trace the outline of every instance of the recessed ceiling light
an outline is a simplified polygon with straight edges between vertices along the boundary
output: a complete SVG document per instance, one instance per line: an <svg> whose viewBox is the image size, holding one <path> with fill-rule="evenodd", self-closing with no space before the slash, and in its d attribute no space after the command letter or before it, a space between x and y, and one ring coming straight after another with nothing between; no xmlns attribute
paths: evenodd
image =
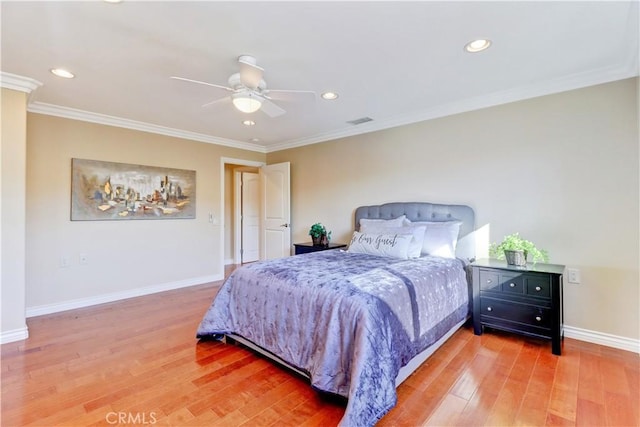
<svg viewBox="0 0 640 427"><path fill-rule="evenodd" d="M244 120L242 123L246 126L252 126L256 124L255 121L251 120Z"/></svg>
<svg viewBox="0 0 640 427"><path fill-rule="evenodd" d="M470 42L465 45L465 49L467 52L474 53L482 51L486 49L491 46L491 41L487 39L477 39Z"/></svg>
<svg viewBox="0 0 640 427"><path fill-rule="evenodd" d="M334 92L332 92L328 91L330 92L325 92L321 94L321 97L326 100L334 100L338 98L338 94Z"/></svg>
<svg viewBox="0 0 640 427"><path fill-rule="evenodd" d="M251 138L250 141L256 143L260 141L260 139L258 138Z"/></svg>
<svg viewBox="0 0 640 427"><path fill-rule="evenodd" d="M104 2L111 3L119 3L123 1L124 0L103 0Z"/></svg>
<svg viewBox="0 0 640 427"><path fill-rule="evenodd" d="M70 79L75 77L76 76L72 73L64 69L59 68L55 68L50 70L50 72L59 77Z"/></svg>

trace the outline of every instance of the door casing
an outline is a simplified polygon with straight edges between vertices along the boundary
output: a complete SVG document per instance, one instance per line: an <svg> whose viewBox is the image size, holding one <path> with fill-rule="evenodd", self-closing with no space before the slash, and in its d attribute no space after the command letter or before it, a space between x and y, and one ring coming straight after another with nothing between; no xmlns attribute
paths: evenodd
<svg viewBox="0 0 640 427"><path fill-rule="evenodd" d="M244 166L261 168L266 165L265 163L241 159L222 157L221 162L220 182L221 187L220 192L220 200L221 212L219 221L213 221L215 226L220 227L220 271L224 273L225 259L225 238L224 234L225 214L225 191L226 187L225 182L225 165ZM286 232L288 238L283 237L287 247L283 249L282 253L285 257L291 254L291 239L290 216L290 199L287 203L287 223ZM261 223L260 227L261 233L260 250L261 252L260 259L264 259L265 254L264 233L265 227L263 210L261 212ZM261 201L261 209L264 209L264 201ZM264 192L264 183L261 181L261 187ZM289 182L290 177L287 176L287 185L290 185ZM287 165L287 174L290 169ZM235 252L234 248L234 259L236 259ZM290 192L290 188L287 190Z"/></svg>

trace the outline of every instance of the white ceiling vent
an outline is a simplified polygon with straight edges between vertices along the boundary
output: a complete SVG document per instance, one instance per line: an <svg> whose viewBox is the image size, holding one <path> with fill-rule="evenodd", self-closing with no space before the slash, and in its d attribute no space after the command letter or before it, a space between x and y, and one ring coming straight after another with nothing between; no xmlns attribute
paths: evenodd
<svg viewBox="0 0 640 427"><path fill-rule="evenodd" d="M346 122L353 125L356 125L368 122L373 121L373 119L369 117L363 117L361 118L349 121Z"/></svg>

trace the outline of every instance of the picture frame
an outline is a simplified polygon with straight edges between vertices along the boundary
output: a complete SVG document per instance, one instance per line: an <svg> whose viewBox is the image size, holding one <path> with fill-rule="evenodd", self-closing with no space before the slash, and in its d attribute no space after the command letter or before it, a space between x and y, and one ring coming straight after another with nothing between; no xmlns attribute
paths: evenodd
<svg viewBox="0 0 640 427"><path fill-rule="evenodd" d="M71 221L113 220L194 219L196 210L196 171L190 170L72 158Z"/></svg>

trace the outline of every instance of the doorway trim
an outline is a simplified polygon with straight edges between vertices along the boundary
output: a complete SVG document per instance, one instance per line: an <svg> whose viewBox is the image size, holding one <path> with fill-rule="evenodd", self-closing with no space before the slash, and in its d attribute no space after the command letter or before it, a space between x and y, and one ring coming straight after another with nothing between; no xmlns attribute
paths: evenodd
<svg viewBox="0 0 640 427"><path fill-rule="evenodd" d="M220 238L220 270L224 276L225 266L225 249L224 245L225 241L225 190L226 186L225 179L225 166L228 165L257 167L259 168L267 164L266 162L254 161L250 160L225 157L221 157L220 162L220 223L221 227ZM233 238L233 229L231 232L231 238Z"/></svg>
<svg viewBox="0 0 640 427"><path fill-rule="evenodd" d="M253 173L259 176L260 168L240 166L233 169L233 191L234 195L233 212L233 221L234 225L233 230L233 237L234 247L232 260L234 264L240 264L244 263L244 244L242 228L243 227L245 202L243 195L244 181L244 173ZM260 200L258 200L258 204L260 204Z"/></svg>

